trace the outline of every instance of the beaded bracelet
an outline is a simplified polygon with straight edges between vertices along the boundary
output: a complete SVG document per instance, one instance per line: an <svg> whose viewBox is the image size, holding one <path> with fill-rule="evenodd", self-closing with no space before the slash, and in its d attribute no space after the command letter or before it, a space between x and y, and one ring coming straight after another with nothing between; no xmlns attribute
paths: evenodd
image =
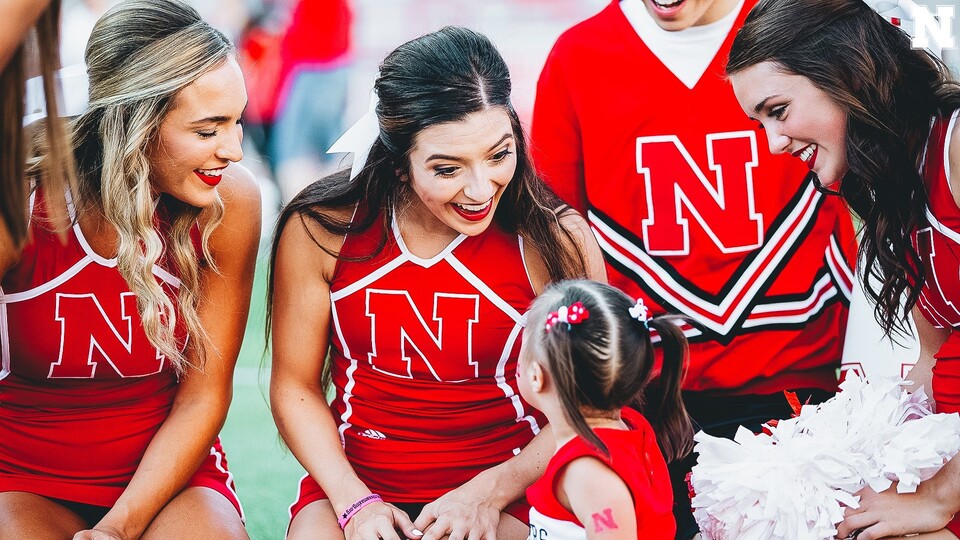
<svg viewBox="0 0 960 540"><path fill-rule="evenodd" d="M344 529L349 521L363 508L368 505L377 502L383 502L381 496L377 494L371 494L361 498L345 510L338 518L338 523L341 529Z"/></svg>

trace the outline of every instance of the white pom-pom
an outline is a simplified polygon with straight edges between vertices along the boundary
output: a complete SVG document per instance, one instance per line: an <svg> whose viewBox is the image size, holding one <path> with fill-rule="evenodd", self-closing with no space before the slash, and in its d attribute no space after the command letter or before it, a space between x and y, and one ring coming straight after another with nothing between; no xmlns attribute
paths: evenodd
<svg viewBox="0 0 960 540"><path fill-rule="evenodd" d="M845 506L858 507L856 494L864 485L883 492L896 481L898 492L914 492L919 482L930 477L960 449L960 415L932 414L930 402L921 389L911 395L903 390L904 381L887 379L866 381L851 376L842 383L838 395L817 406L803 406L798 416L766 427L768 432L755 435L742 427L732 441L699 433L694 437L699 458L691 477L694 513L705 540L757 539L826 540L834 537Z"/></svg>

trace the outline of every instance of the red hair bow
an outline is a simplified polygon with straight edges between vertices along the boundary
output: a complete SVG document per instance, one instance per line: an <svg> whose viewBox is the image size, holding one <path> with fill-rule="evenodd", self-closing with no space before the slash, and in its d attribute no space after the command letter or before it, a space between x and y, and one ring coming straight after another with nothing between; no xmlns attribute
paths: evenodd
<svg viewBox="0 0 960 540"><path fill-rule="evenodd" d="M551 331L553 327L560 323L566 323L569 329L571 325L580 323L589 318L589 312L579 301L569 306L560 306L557 311L548 314L545 326L547 332Z"/></svg>

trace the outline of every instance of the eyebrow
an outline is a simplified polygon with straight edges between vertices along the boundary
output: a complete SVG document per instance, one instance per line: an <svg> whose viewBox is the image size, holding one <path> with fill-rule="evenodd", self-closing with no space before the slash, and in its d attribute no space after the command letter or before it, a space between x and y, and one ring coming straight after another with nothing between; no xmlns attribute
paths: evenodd
<svg viewBox="0 0 960 540"><path fill-rule="evenodd" d="M442 154L433 154L424 160L428 162L434 160L448 160L455 161L460 159L459 157ZM508 139L513 139L513 133L507 133L493 145L488 149L488 152L492 151L502 144L502 143Z"/></svg>
<svg viewBox="0 0 960 540"><path fill-rule="evenodd" d="M212 116L190 122L190 125L197 125L211 123L224 123L230 120L230 118L225 116Z"/></svg>
<svg viewBox="0 0 960 540"><path fill-rule="evenodd" d="M772 96L768 96L762 100L754 107L754 112L758 113L762 110L767 102L768 101L773 98L777 97L777 95L770 95Z"/></svg>
<svg viewBox="0 0 960 540"><path fill-rule="evenodd" d="M190 126L212 123L219 124L229 122L232 118L228 116L218 115L204 118L190 122ZM240 115L240 118L242 118L246 111L247 105L245 105L243 110Z"/></svg>

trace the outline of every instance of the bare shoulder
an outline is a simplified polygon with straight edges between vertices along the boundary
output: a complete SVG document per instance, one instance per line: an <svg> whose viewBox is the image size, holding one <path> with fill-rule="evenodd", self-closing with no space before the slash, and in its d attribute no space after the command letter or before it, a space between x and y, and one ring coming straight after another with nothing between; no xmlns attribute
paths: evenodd
<svg viewBox="0 0 960 540"><path fill-rule="evenodd" d="M558 223L566 230L579 238L584 238L589 235L593 236L588 222L581 214L571 207L567 206L563 206L554 210L558 218Z"/></svg>
<svg viewBox="0 0 960 540"><path fill-rule="evenodd" d="M279 226L276 259L278 273L285 267L312 268L329 281L332 277L336 266L337 259L335 255L343 246L344 236L328 230L310 215L303 212L294 212ZM337 221L346 222L353 218L353 208L315 208L316 212Z"/></svg>
<svg viewBox="0 0 960 540"><path fill-rule="evenodd" d="M571 207L564 206L555 210L560 226L567 231L575 244L567 245L568 249L575 249L581 253L586 270L586 278L604 283L608 281L602 252L595 236L588 222L581 214Z"/></svg>
<svg viewBox="0 0 960 540"><path fill-rule="evenodd" d="M620 539L637 538L636 525L636 514L633 505L633 495L624 480L606 464L593 456L584 456L571 461L565 468L558 480L558 500L572 511L581 522L588 527L588 538Z"/></svg>
<svg viewBox="0 0 960 540"><path fill-rule="evenodd" d="M227 167L222 180L217 189L224 206L223 218L210 237L210 249L219 267L225 260L243 260L253 258L259 245L261 229L261 207L259 186L253 174L241 165L234 163Z"/></svg>
<svg viewBox="0 0 960 540"><path fill-rule="evenodd" d="M218 188L225 205L232 210L253 210L260 214L260 201L261 197L259 185L255 177L251 171L240 163L231 163L225 171L223 180Z"/></svg>
<svg viewBox="0 0 960 540"><path fill-rule="evenodd" d="M571 206L564 205L554 210L557 226L560 230L559 239L565 250L581 260L585 269L585 278L604 283L608 282L602 253L595 237L587 221L575 210ZM549 272L545 260L551 254L541 253L529 244L524 243L524 255L528 273L535 293L538 294L544 290L550 282Z"/></svg>
<svg viewBox="0 0 960 540"><path fill-rule="evenodd" d="M20 250L16 247L12 238L5 224L0 219L0 279L12 268L16 265L20 257Z"/></svg>

